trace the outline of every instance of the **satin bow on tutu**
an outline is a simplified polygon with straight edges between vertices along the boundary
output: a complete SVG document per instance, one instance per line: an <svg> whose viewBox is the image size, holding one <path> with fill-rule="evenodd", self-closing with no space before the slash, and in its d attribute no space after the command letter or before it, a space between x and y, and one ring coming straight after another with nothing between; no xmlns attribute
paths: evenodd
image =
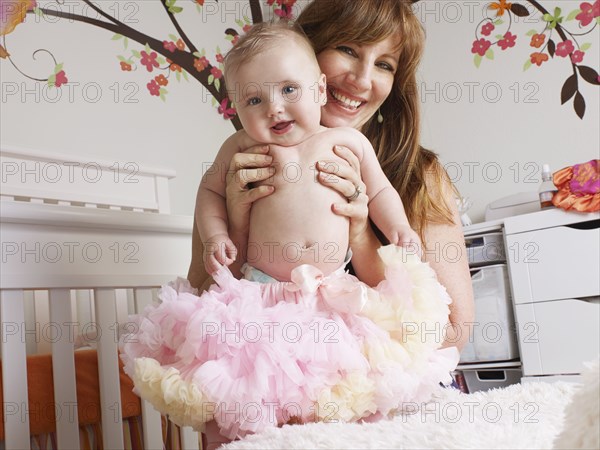
<svg viewBox="0 0 600 450"><path fill-rule="evenodd" d="M305 264L295 268L291 273L291 283L285 286L285 289L291 292L299 292L306 296L313 296L317 293L329 309L342 313L350 313L355 314L360 312L368 302L367 288L363 283L357 282L356 278L344 272L343 269L339 269L328 276L324 276L323 272L312 265Z"/></svg>

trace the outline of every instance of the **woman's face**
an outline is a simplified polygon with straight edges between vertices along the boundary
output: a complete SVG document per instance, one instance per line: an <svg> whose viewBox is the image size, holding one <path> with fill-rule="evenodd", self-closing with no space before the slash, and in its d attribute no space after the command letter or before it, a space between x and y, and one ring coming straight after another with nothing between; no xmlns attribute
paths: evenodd
<svg viewBox="0 0 600 450"><path fill-rule="evenodd" d="M377 43L365 45L350 43L341 44L324 50L316 56L320 66L327 79L327 105L322 108L322 116L321 123L327 127L333 127L346 126L359 129L373 116L389 94L394 82L394 75L398 68L399 52L398 47L399 39L395 34Z"/></svg>

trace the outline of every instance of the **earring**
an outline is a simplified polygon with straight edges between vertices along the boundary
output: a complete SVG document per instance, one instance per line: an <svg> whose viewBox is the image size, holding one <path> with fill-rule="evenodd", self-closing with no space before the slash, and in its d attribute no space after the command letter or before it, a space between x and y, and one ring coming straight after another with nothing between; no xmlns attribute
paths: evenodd
<svg viewBox="0 0 600 450"><path fill-rule="evenodd" d="M377 121L379 124L383 123L383 115L381 113L380 108L378 111Z"/></svg>

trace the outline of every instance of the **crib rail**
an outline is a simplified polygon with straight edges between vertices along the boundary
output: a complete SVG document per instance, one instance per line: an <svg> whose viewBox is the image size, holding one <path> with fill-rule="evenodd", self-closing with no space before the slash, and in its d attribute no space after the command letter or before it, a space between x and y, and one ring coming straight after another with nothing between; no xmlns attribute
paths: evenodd
<svg viewBox="0 0 600 450"><path fill-rule="evenodd" d="M0 165L2 169L0 200L16 200L34 202L47 202L65 205L88 206L115 209L124 209L164 213L169 213L169 202L168 180L175 177L175 171L144 167L134 161L115 161L77 156L43 150L27 149L3 145L0 151Z"/></svg>
<svg viewBox="0 0 600 450"><path fill-rule="evenodd" d="M156 287L186 274L190 258L192 218L155 213L76 207L57 204L5 201L0 203L0 237L2 249L2 264L0 276L0 305L2 376L3 381L5 449L30 449L30 413L27 402L27 354L33 352L52 352L57 442L58 448L80 448L75 373L75 348L81 335L97 347L100 388L100 403L103 447L108 448L123 448L123 436L118 359L118 332L123 329L128 313L140 311L153 300ZM160 414L142 401L143 440L145 449L163 448ZM182 429L183 448L198 448L198 435L190 429Z"/></svg>

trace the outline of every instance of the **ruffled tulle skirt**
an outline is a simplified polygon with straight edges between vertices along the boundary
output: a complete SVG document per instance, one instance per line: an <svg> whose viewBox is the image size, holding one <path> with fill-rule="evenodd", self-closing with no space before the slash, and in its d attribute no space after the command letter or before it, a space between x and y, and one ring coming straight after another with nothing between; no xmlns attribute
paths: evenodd
<svg viewBox="0 0 600 450"><path fill-rule="evenodd" d="M440 349L448 319L450 299L428 264L394 246L385 246L379 252L386 266L386 278L375 288L370 288L342 270L324 277L315 267L305 265L294 269L291 282L262 283L234 278L225 266L214 275L215 284L199 297L184 279L166 286L159 293L160 303L147 307L142 313L131 318L136 331L122 337L120 347L126 373L133 379L136 392L177 424L201 428L204 423L214 419L225 437L234 438L290 422L331 421L356 421L386 415L416 402L426 401L439 382L447 382L459 359L457 348Z"/></svg>

